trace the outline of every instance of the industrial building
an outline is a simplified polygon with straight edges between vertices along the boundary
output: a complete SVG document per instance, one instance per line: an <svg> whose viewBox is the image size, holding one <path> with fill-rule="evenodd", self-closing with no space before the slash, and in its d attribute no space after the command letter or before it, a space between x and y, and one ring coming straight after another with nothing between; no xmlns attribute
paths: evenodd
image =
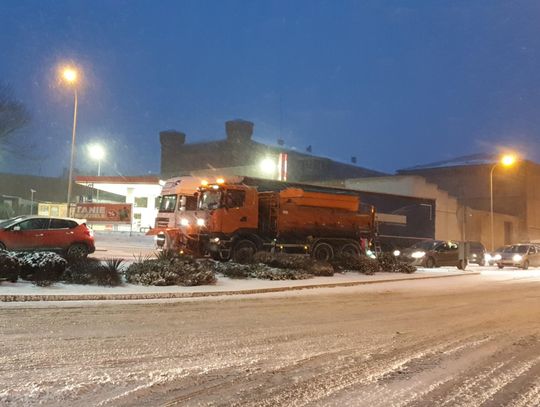
<svg viewBox="0 0 540 407"><path fill-rule="evenodd" d="M508 215L518 222L499 216L494 226L494 232L497 245L521 241L540 241L540 165L529 160L519 160L511 167L506 168L499 164L497 155L479 154L398 170L398 174L419 176L455 197L462 206L470 208L472 212L479 211L485 214L490 212L491 200L490 178L493 174L493 204L494 212L503 215ZM479 219L472 221L475 225L475 234L483 238L490 233L490 225L484 220Z"/></svg>
<svg viewBox="0 0 540 407"><path fill-rule="evenodd" d="M161 175L163 179L177 176L207 174L214 172L219 176L228 175L240 175L278 179L278 172L282 171L281 179L290 181L303 182L384 175L383 173L357 166L355 157L351 157L351 163L344 163L292 149L284 148L282 140L278 140L278 146L266 145L253 140L254 123L243 120L226 121L225 128L226 138L220 140L195 143L187 143L186 134L172 130L160 132L161 154ZM279 165L280 157L285 157L286 162Z"/></svg>

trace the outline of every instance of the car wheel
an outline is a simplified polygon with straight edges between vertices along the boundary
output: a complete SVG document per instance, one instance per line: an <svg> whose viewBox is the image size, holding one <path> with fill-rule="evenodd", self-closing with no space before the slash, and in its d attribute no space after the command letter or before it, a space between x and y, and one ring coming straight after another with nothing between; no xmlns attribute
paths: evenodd
<svg viewBox="0 0 540 407"><path fill-rule="evenodd" d="M434 258L430 257L426 260L425 267L428 268L434 268L436 265Z"/></svg>
<svg viewBox="0 0 540 407"><path fill-rule="evenodd" d="M465 260L459 260L457 267L460 270L465 270L468 264L469 263Z"/></svg>
<svg viewBox="0 0 540 407"><path fill-rule="evenodd" d="M74 244L69 247L67 251L67 255L69 258L78 259L87 257L89 251L86 245L82 244Z"/></svg>
<svg viewBox="0 0 540 407"><path fill-rule="evenodd" d="M6 247L4 243L0 242L0 250L4 250L5 252L6 248Z"/></svg>
<svg viewBox="0 0 540 407"><path fill-rule="evenodd" d="M505 266L501 264L497 264L497 266L499 269L503 269L504 267Z"/></svg>
<svg viewBox="0 0 540 407"><path fill-rule="evenodd" d="M334 252L333 248L330 244L322 242L316 245L313 250L311 254L313 259L326 262L332 260L334 257Z"/></svg>
<svg viewBox="0 0 540 407"><path fill-rule="evenodd" d="M523 263L522 268L523 270L527 270L529 267L529 261L527 260Z"/></svg>
<svg viewBox="0 0 540 407"><path fill-rule="evenodd" d="M234 262L242 264L249 263L252 259L257 249L256 244L249 240L241 240L234 246L232 258Z"/></svg>

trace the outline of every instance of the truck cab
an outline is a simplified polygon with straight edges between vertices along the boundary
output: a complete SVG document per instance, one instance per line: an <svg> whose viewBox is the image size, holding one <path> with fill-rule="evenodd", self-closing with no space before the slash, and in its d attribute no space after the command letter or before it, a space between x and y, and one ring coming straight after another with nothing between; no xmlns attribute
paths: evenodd
<svg viewBox="0 0 540 407"><path fill-rule="evenodd" d="M174 239L180 234L190 234L190 226L196 225L197 219L197 189L201 183L200 179L193 177L175 177L167 180L162 188L158 213L155 223L155 228L151 230L148 234L155 236L155 240L158 248L167 249L172 248Z"/></svg>

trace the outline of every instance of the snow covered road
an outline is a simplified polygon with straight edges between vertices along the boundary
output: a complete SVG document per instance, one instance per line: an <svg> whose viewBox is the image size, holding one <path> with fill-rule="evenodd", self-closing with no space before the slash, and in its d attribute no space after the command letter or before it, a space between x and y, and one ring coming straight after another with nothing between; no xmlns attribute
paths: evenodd
<svg viewBox="0 0 540 407"><path fill-rule="evenodd" d="M463 278L414 281L334 289L318 289L301 292L268 294L250 297L169 301L154 303L84 305L65 304L43 307L0 308L0 359L0 405L103 406L167 405L318 406L534 406L540 403L540 270L516 275L506 271Z"/></svg>

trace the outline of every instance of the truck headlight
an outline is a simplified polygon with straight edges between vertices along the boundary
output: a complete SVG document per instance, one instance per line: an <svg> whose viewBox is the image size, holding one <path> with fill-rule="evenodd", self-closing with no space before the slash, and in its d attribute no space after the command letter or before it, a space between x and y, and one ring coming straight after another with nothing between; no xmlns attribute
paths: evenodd
<svg viewBox="0 0 540 407"><path fill-rule="evenodd" d="M417 252L413 252L411 255L412 258L419 259L424 257L426 253L423 251L415 251Z"/></svg>
<svg viewBox="0 0 540 407"><path fill-rule="evenodd" d="M492 258L497 261L498 261L502 259L502 258L501 254L494 254L496 255Z"/></svg>
<svg viewBox="0 0 540 407"><path fill-rule="evenodd" d="M521 261L523 257L521 255L517 254L516 253L513 257L513 261L515 262L519 262Z"/></svg>
<svg viewBox="0 0 540 407"><path fill-rule="evenodd" d="M205 220L201 218L198 218L196 221L197 226L204 226L205 224Z"/></svg>
<svg viewBox="0 0 540 407"><path fill-rule="evenodd" d="M394 256L396 257L400 256L401 253L400 250L394 250L393 253Z"/></svg>
<svg viewBox="0 0 540 407"><path fill-rule="evenodd" d="M188 219L184 218L183 217L180 221L180 225L183 226L188 226L189 224L189 223Z"/></svg>
<svg viewBox="0 0 540 407"><path fill-rule="evenodd" d="M484 255L484 259L487 263L488 262L492 260L492 256L488 253L485 253Z"/></svg>

